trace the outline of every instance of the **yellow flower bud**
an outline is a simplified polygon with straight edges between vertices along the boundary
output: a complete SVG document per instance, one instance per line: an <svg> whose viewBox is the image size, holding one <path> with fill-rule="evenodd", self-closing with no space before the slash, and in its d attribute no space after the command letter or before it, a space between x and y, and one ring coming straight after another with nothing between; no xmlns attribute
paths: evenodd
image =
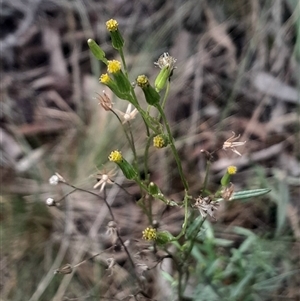
<svg viewBox="0 0 300 301"><path fill-rule="evenodd" d="M112 19L108 21L107 20L106 25L107 29L110 33L112 41L112 45L115 49L120 50L124 45L124 40L118 28L118 23L116 20Z"/></svg>
<svg viewBox="0 0 300 301"><path fill-rule="evenodd" d="M108 158L111 161L116 163L122 171L124 175L127 179L131 180L137 177L137 173L133 166L125 159L123 157L120 151L116 150L111 152Z"/></svg>
<svg viewBox="0 0 300 301"><path fill-rule="evenodd" d="M103 74L102 74L99 79L100 82L106 85L110 82L111 82L112 79L110 77L107 73Z"/></svg>
<svg viewBox="0 0 300 301"><path fill-rule="evenodd" d="M236 166L229 166L227 169L228 174L232 175L236 174L237 170Z"/></svg>
<svg viewBox="0 0 300 301"><path fill-rule="evenodd" d="M226 173L224 175L221 180L221 184L223 187L228 185L230 182L231 176L235 174L237 170L238 169L234 166L229 166L227 169Z"/></svg>
<svg viewBox="0 0 300 301"><path fill-rule="evenodd" d="M141 75L137 77L136 81L138 86L141 87L144 93L145 97L146 100L149 105L153 105L154 106L159 103L160 99L160 95L158 93L150 84L148 79L145 75Z"/></svg>
<svg viewBox="0 0 300 301"><path fill-rule="evenodd" d="M162 148L166 146L167 146L168 142L167 138L163 135L158 135L153 138L153 143L154 147L158 148Z"/></svg>
<svg viewBox="0 0 300 301"><path fill-rule="evenodd" d="M108 159L113 162L117 163L121 163L123 160L123 158L121 152L117 150L113 151L112 151L109 156Z"/></svg>
<svg viewBox="0 0 300 301"><path fill-rule="evenodd" d="M118 22L116 20L112 19L111 19L107 21L106 24L107 30L111 32L118 30Z"/></svg>
<svg viewBox="0 0 300 301"><path fill-rule="evenodd" d="M112 61L108 61L108 72L113 74L119 72L121 69L121 63L119 61L115 60L110 60Z"/></svg>
<svg viewBox="0 0 300 301"><path fill-rule="evenodd" d="M142 238L146 240L155 240L157 237L157 230L151 227L147 227L142 233L143 234Z"/></svg>

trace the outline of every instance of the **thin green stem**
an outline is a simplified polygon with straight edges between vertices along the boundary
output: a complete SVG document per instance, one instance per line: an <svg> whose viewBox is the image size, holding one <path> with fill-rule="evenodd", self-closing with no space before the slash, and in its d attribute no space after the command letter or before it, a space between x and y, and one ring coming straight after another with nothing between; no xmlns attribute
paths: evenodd
<svg viewBox="0 0 300 301"><path fill-rule="evenodd" d="M131 127L131 124L129 120L128 123L128 127L130 136L132 143L132 149L134 156L134 166L137 170L138 168L137 156L135 144L134 142L134 139Z"/></svg>
<svg viewBox="0 0 300 301"><path fill-rule="evenodd" d="M137 162L137 156L135 147L134 140L132 136L131 130L129 130L131 135L131 139L129 136L122 122L122 121L118 115L115 111L111 109L111 111L117 118L120 123L125 134L127 141L128 139L129 144L134 156L134 162Z"/></svg>
<svg viewBox="0 0 300 301"><path fill-rule="evenodd" d="M152 140L155 135L151 134L153 135L148 136L145 148L144 157L144 167L145 181L148 185L149 184L150 178L149 174L148 161L149 151L151 143ZM149 218L149 224L153 225L152 224L153 220L152 215L152 197L150 197L149 200L149 206L148 211L149 209L149 215L148 220Z"/></svg>
<svg viewBox="0 0 300 301"><path fill-rule="evenodd" d="M133 103L135 103L135 106L138 111L142 117L145 125L146 126L147 136L151 135L149 129L152 129L155 133L156 131L156 127L152 124L151 123L149 119L151 118L151 121L153 121L151 117L145 113L145 111L139 106L137 98L134 91L133 87L131 87L131 95L133 99Z"/></svg>
<svg viewBox="0 0 300 301"><path fill-rule="evenodd" d="M171 149L176 162L181 180L186 191L189 189L188 184L184 175L181 163L177 150L175 146L174 139L172 135L170 127L164 112L160 104L157 104L156 107L161 115L162 118L168 133L168 136L170 144Z"/></svg>
<svg viewBox="0 0 300 301"><path fill-rule="evenodd" d="M178 169L179 173L180 176L185 189L184 204L184 220L183 227L180 233L176 239L177 239L184 235L187 227L189 214L188 210L189 200L188 191L189 187L185 177L183 173L183 171L180 159L176 148L174 143L174 139L171 132L167 119L161 106L158 104L156 107L161 115L162 118L168 133L168 137L170 142L171 149L173 153L173 155L177 164Z"/></svg>
<svg viewBox="0 0 300 301"><path fill-rule="evenodd" d="M134 91L133 87L131 85L131 93L132 99L131 103L135 105L136 108L139 112L142 117L146 127L147 134L148 136L150 135L149 128L150 128L154 131L156 131L152 124L148 122L148 119L145 113L139 105L137 98ZM128 72L126 62L124 55L123 49L119 49L119 53L121 58L124 69L125 74L129 81L130 81L128 74Z"/></svg>
<svg viewBox="0 0 300 301"><path fill-rule="evenodd" d="M144 157L144 166L145 180L148 184L149 181L149 174L148 161L149 151L151 143L152 140L155 135L156 134L151 134L153 135L148 136L145 148Z"/></svg>
<svg viewBox="0 0 300 301"><path fill-rule="evenodd" d="M125 74L127 77L128 79L128 72L126 62L123 51L123 49L119 49L119 54L120 54L124 69L125 73Z"/></svg>
<svg viewBox="0 0 300 301"><path fill-rule="evenodd" d="M189 209L189 201L190 197L187 192L188 191L185 191L184 202L183 200L184 206L184 220L183 224L182 229L178 236L173 239L176 240L177 240L182 237L185 233L187 228L188 222L189 212L188 207Z"/></svg>
<svg viewBox="0 0 300 301"><path fill-rule="evenodd" d="M177 289L178 293L178 301L181 301L182 299L183 292L182 289L182 275L183 277L181 269L182 268L178 269L178 291Z"/></svg>

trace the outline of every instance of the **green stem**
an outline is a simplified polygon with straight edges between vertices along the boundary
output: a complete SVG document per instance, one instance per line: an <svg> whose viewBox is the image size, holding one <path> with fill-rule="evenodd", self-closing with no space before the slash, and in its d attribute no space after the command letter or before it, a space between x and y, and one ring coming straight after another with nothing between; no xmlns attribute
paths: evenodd
<svg viewBox="0 0 300 301"><path fill-rule="evenodd" d="M170 141L170 146L174 156L178 169L181 180L186 191L189 189L188 184L184 176L182 167L180 159L176 148L174 143L174 139L171 132L167 119L162 108L160 104L158 104L154 107L156 107L161 115L162 118L168 133L169 143Z"/></svg>
<svg viewBox="0 0 300 301"><path fill-rule="evenodd" d="M145 179L146 183L150 184L149 183L149 174L148 174L149 172L148 163L149 149L154 136L155 136L155 134L151 134L153 135L148 136L145 148L144 157L144 167Z"/></svg>
<svg viewBox="0 0 300 301"><path fill-rule="evenodd" d="M144 110L140 107L136 96L134 90L132 86L131 87L131 93L132 99L131 103L134 104L134 105L139 112L142 117L146 127L147 134L148 136L150 135L149 128L150 128L154 131L156 131L155 127L149 122L147 117L145 114ZM130 80L128 74L128 72L126 62L123 51L123 49L119 49L119 53L121 58L124 69L125 75L127 76L128 80Z"/></svg>
<svg viewBox="0 0 300 301"><path fill-rule="evenodd" d="M182 237L185 233L187 228L188 222L189 213L188 209L189 201L190 198L186 191L185 190L184 203L184 220L183 224L182 229L178 236L173 239L176 240L177 240Z"/></svg>
<svg viewBox="0 0 300 301"><path fill-rule="evenodd" d="M182 293L183 295L182 288L182 275L183 277L182 272L180 268L178 271L178 301L181 301L182 299Z"/></svg>
<svg viewBox="0 0 300 301"><path fill-rule="evenodd" d="M177 150L174 143L174 139L171 132L169 125L163 110L159 103L156 107L161 115L162 118L168 133L171 148L176 162L181 179L185 189L184 204L184 220L183 227L179 235L174 239L178 239L185 234L188 222L189 213L188 210L189 201L188 190L189 189L188 184L184 176L182 167L181 162L179 158Z"/></svg>
<svg viewBox="0 0 300 301"><path fill-rule="evenodd" d="M123 51L123 49L119 49L119 53L121 57L122 62L124 67L125 74L127 77L128 79L128 72L126 63Z"/></svg>
<svg viewBox="0 0 300 301"><path fill-rule="evenodd" d="M117 113L113 110L111 108L111 111L117 118L120 123L125 134L127 141L128 139L129 144L134 156L134 162L137 162L137 157L134 141L134 139L133 139L131 131L130 130L131 138L129 136L120 118Z"/></svg>
<svg viewBox="0 0 300 301"><path fill-rule="evenodd" d="M134 142L133 133L132 133L130 121L128 121L128 127L130 136L132 143L132 149L134 156L134 166L136 169L137 170L138 170L138 166L137 155L135 146Z"/></svg>
<svg viewBox="0 0 300 301"><path fill-rule="evenodd" d="M147 115L145 111L141 108L139 104L133 88L132 86L131 89L132 102L135 106L138 111L142 117L145 125L146 126L147 136L150 136L150 132L149 129L151 129L155 132L157 132L157 130L155 126L153 125L154 121L154 119L149 115Z"/></svg>
<svg viewBox="0 0 300 301"><path fill-rule="evenodd" d="M147 141L144 154L144 167L145 181L148 185L150 180L149 173L148 162L149 150L151 142L154 136L155 135L152 135L147 138ZM149 223L151 226L153 222L152 213L152 197L150 197L149 200L149 215L148 220L149 218Z"/></svg>

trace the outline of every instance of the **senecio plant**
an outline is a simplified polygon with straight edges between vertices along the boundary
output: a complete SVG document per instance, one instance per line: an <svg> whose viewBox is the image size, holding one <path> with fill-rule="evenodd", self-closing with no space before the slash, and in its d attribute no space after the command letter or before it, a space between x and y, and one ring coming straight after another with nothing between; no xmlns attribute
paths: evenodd
<svg viewBox="0 0 300 301"><path fill-rule="evenodd" d="M85 191L98 196L103 195L107 184L115 185L113 178L116 174L117 169L121 170L126 178L136 183L140 187L141 199L136 204L142 208L149 225L142 231L140 239L149 243L149 250L156 259L156 263L151 266L136 264L135 259L135 254L131 254L119 233L118 225L114 218L113 212L105 198L101 197L109 209L111 220L107 227L107 234L112 236L114 245L118 242L126 253L136 285L130 295L136 299L138 294L150 299L145 281L145 272L154 268L165 259L169 258L173 261L175 270L172 276L174 292L174 296L170 296L171 299L185 300L186 288L189 282L191 263L189 259L204 222L208 218L214 218L220 202L249 198L262 195L270 191L266 189L260 189L236 192L230 178L237 172L236 166L228 166L221 180L219 188L216 192L209 191L207 186L212 154L205 150L201 151L207 160L206 176L203 184L199 183L199 194L195 196L190 194L188 182L182 167L182 163L175 145L174 138L165 113L165 105L169 94L172 74L175 70L176 59L166 53L162 54L155 64L160 68L153 84L144 74L138 76L133 83L129 76L123 51L124 41L116 20L111 19L105 23L110 34L112 44L122 60L108 60L105 53L97 43L90 38L87 42L89 47L94 56L101 62L107 66L107 73L102 74L99 79L101 84L108 87L120 101L124 101L129 104L125 113L116 109L107 94L98 95L99 102L103 109L114 114L120 122L132 153L132 160L125 159L121 150L115 149L108 155L108 160L115 163L116 167L113 171L102 171L94 188L98 189L99 193ZM170 199L164 193L164 189L155 183L150 181L150 174L148 165L149 157L149 151L152 146L157 149L169 147L177 167L177 171L183 185L182 202L176 202ZM163 202L165 206L176 207L184 212L181 231L174 236L169 232L160 228L158 224L153 218L152 209L154 202ZM143 154L143 179L141 174L136 147L136 143L129 124L139 114L143 121L146 135ZM230 150L241 157L241 155L236 149L247 142L236 141L241 137L234 134L223 145L223 150ZM79 188L67 183L63 177L57 173L50 178L50 184L54 185L59 183L73 187L75 192ZM68 264L57 269L54 273L67 274L72 273L77 266L83 264L86 260L72 266ZM136 94L136 89L141 89L148 106L144 109ZM50 198L45 202L50 206L56 206L60 201ZM106 265L111 270L116 262L112 256ZM104 251L93 256L97 256L103 253Z"/></svg>

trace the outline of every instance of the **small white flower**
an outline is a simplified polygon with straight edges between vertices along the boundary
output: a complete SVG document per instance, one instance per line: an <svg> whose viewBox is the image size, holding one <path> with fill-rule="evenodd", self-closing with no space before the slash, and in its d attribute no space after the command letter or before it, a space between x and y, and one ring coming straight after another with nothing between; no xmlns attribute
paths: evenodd
<svg viewBox="0 0 300 301"><path fill-rule="evenodd" d="M46 204L49 206L56 206L56 203L54 199L52 198L47 198L46 200Z"/></svg>
<svg viewBox="0 0 300 301"><path fill-rule="evenodd" d="M127 108L125 113L120 111L116 109L117 112L122 115L122 116L124 120L123 119L123 124L126 124L124 123L131 121L129 120L133 120L138 112L139 111L135 108L132 112L131 110L132 106L131 104L128 104Z"/></svg>
<svg viewBox="0 0 300 301"><path fill-rule="evenodd" d="M54 175L50 177L49 182L50 185L57 185L59 181L59 177L56 175Z"/></svg>

